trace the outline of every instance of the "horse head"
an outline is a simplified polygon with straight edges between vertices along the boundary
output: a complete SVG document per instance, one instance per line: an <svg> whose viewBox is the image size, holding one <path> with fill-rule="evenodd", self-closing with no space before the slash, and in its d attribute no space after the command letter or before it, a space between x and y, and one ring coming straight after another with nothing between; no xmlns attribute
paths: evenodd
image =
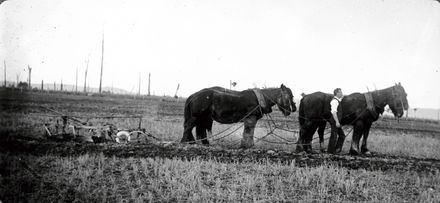
<svg viewBox="0 0 440 203"><path fill-rule="evenodd" d="M388 102L388 104L393 113L395 117L399 118L403 116L405 110L408 110L408 106L407 95L403 86L399 83L392 87L391 90L391 97L389 97Z"/></svg>
<svg viewBox="0 0 440 203"><path fill-rule="evenodd" d="M276 102L279 109L283 114L285 116L291 115L290 114L291 112L295 112L296 110L296 105L293 99L293 95L291 89L282 84L280 88L281 89L281 93L277 99L277 102Z"/></svg>

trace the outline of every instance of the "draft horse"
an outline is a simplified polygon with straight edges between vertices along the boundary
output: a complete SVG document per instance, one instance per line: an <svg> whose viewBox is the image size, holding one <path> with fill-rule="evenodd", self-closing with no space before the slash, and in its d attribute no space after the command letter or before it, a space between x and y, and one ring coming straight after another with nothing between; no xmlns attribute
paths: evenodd
<svg viewBox="0 0 440 203"><path fill-rule="evenodd" d="M384 111L385 106L388 105L396 118L403 117L404 110L408 110L408 106L407 95L402 85L399 83L391 87L366 93L353 93L347 96L344 96L340 104L340 111L342 112L339 118L341 125L352 125L354 130L350 150L350 154L354 155L363 154L370 154L367 145L367 141L371 126L373 122L377 121L379 117ZM305 96L301 99L299 109L300 135L298 140L297 151L302 151L311 152L311 142L316 129L319 129L318 132L320 139L321 151L323 144L323 136L325 127L331 116L330 109L330 105L333 95L321 92L316 92ZM330 141L327 149L329 153L334 153L342 149L343 139L340 145L333 146ZM362 145L359 153L359 141L363 137Z"/></svg>
<svg viewBox="0 0 440 203"><path fill-rule="evenodd" d="M296 112L296 105L293 99L293 95L291 90L282 84L279 88L251 89L240 91L235 91L219 87L212 87L203 89L189 96L186 101L184 109L184 129L183 136L181 140L182 143L196 143L191 130L195 127L197 139L201 140L202 144L208 145L207 134L211 135L213 122L214 120L222 124L230 124L240 122L244 122L244 128L243 137L241 144L241 148L249 148L254 145L253 136L255 127L258 120L262 118L264 114L272 113L272 107L276 104L284 116L288 116L292 112Z"/></svg>

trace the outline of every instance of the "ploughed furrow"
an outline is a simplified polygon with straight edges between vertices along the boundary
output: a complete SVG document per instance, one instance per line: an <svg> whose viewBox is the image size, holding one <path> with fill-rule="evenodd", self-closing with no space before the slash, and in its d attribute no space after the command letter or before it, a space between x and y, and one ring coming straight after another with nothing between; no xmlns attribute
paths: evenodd
<svg viewBox="0 0 440 203"><path fill-rule="evenodd" d="M49 154L61 156L76 156L88 153L102 153L106 156L127 157L153 157L170 158L191 159L212 160L220 162L265 162L293 163L297 166L306 167L312 167L324 164L330 164L352 169L357 169L391 171L409 171L413 172L438 174L440 170L440 160L434 159L424 159L409 157L400 157L374 153L369 156L333 155L329 154L314 154L296 153L284 151L270 151L254 149L247 150L235 149L229 149L214 147L208 147L197 145L181 145L175 144L166 146L159 144L148 143L146 144L117 144L111 143L97 144L93 144L70 142L54 142L14 139L0 141L0 153L23 154L31 154L41 156Z"/></svg>

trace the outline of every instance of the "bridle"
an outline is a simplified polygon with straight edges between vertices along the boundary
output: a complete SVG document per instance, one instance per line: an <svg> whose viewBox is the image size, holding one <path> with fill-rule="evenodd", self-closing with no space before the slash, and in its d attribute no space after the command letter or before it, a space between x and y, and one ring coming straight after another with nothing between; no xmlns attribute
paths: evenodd
<svg viewBox="0 0 440 203"><path fill-rule="evenodd" d="M396 110L400 110L402 111L402 115L399 116L402 116L403 114L405 109L404 104L403 102L401 93L397 93L397 90L396 92L395 87L398 85L394 85L396 86L393 86L391 94L392 94L394 107ZM397 115L397 119L398 123L400 121L400 117L398 116ZM399 97L399 101L396 101L395 97ZM400 102L400 106L398 106L398 102Z"/></svg>
<svg viewBox="0 0 440 203"><path fill-rule="evenodd" d="M269 100L278 105L278 107L286 112L294 113L292 112L295 112L291 109L292 105L292 101L291 103L290 99L287 99L289 104L288 108L290 109L286 109L284 106L284 101L283 103L282 101L283 105L280 105L280 102L276 101L275 101L271 98L266 95L262 92L261 92L264 97L265 98L269 99ZM284 99L285 95L284 91L281 87L280 90L281 92L280 96L281 94L281 99Z"/></svg>
<svg viewBox="0 0 440 203"><path fill-rule="evenodd" d="M393 103L395 108L399 110L401 109L402 111L406 108L404 108L404 104L402 99L402 95L398 93L397 92L395 89L396 86L393 86L392 91ZM400 100L396 101L396 97L400 98L398 99ZM400 106L398 106L398 103L400 103Z"/></svg>
<svg viewBox="0 0 440 203"><path fill-rule="evenodd" d="M287 100L288 100L288 108L290 109L286 109L281 105L279 106L280 108L287 112L293 113L294 111L292 109L293 106L291 101L289 97ZM285 94L283 89L281 87L281 98L283 99L285 98ZM283 103L284 105L284 102Z"/></svg>
<svg viewBox="0 0 440 203"><path fill-rule="evenodd" d="M386 100L383 103L379 104L375 104L373 105L377 108L382 108L386 105L388 104L391 108L391 103L392 105L392 110L397 110L395 111L402 110L402 111L405 109L404 104L401 93L399 93L399 91L395 89L396 87L396 85L391 88L391 98L388 96L386 96ZM383 94L376 90L375 92L380 95ZM395 99L398 97L400 99ZM392 102L389 100L392 99ZM383 107L381 106L382 104L383 106ZM398 120L400 119L398 118L397 118ZM400 107L399 105L400 103Z"/></svg>

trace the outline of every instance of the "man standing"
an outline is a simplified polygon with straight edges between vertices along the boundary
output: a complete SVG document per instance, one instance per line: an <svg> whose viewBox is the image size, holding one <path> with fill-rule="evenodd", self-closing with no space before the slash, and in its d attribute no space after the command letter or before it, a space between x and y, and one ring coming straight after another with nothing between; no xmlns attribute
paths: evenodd
<svg viewBox="0 0 440 203"><path fill-rule="evenodd" d="M343 131L342 127L340 123L340 119L342 116L342 109L340 104L342 100L343 94L341 88L336 88L334 91L334 96L330 103L331 107L331 113L332 115L330 119L331 129L331 134L328 146L328 152L331 153L340 153L342 150L343 143L345 139L345 135Z"/></svg>

